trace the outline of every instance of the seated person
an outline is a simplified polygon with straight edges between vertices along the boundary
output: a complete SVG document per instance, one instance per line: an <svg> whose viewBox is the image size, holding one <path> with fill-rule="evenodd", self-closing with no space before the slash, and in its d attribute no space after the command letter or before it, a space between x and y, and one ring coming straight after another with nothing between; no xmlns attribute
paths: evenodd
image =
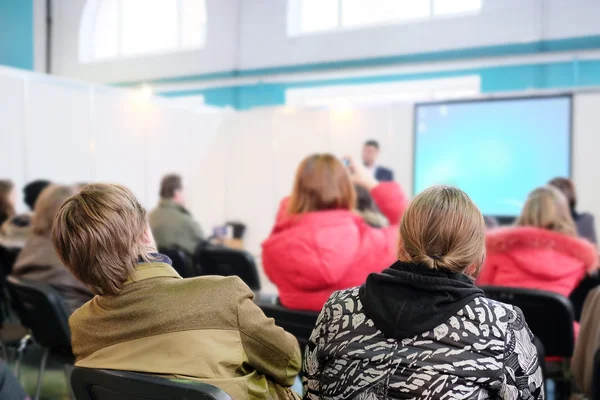
<svg viewBox="0 0 600 400"><path fill-rule="evenodd" d="M389 224L385 217L381 214L377 208L369 191L361 185L355 185L354 188L357 196L356 203L356 211L370 226L380 228L389 226Z"/></svg>
<svg viewBox="0 0 600 400"><path fill-rule="evenodd" d="M31 222L36 201L40 194L51 182L44 180L36 180L26 185L23 190L25 202L32 212L13 216L0 225L0 245L12 248L22 248L31 232Z"/></svg>
<svg viewBox="0 0 600 400"><path fill-rule="evenodd" d="M577 204L577 198L574 184L572 180L565 178L554 178L548 183L551 185L559 189L564 194L568 201L570 212L576 226L578 235L583 238L587 239L592 243L597 244L594 215L587 213L580 213L576 210Z"/></svg>
<svg viewBox="0 0 600 400"><path fill-rule="evenodd" d="M92 184L86 186L63 205L58 213L53 233L54 245L65 264L77 277L95 291L96 297L73 313L70 319L73 352L76 357L76 366L152 373L174 378L198 380L219 387L235 399L296 399L289 388L300 370L301 356L296 338L274 324L273 319L267 318L253 300L253 292L237 277L210 276L182 279L172 267L168 258L156 253L154 241L146 219L146 212L129 190L118 185Z"/></svg>
<svg viewBox="0 0 600 400"><path fill-rule="evenodd" d="M14 216L15 212L15 203L14 184L9 180L0 180L0 226L7 220Z"/></svg>
<svg viewBox="0 0 600 400"><path fill-rule="evenodd" d="M571 368L576 382L578 386L588 398L592 399L592 385L598 383L593 380L594 364L594 360L596 353L600 348L600 288L596 288L588 296L583 307L579 334L571 364Z"/></svg>
<svg viewBox="0 0 600 400"><path fill-rule="evenodd" d="M406 211L401 224L398 260L381 273L371 274L364 285L334 293L324 306L306 350L304 361L304 399L471 399L543 399L543 381L533 337L519 308L486 298L482 290L473 285L472 276L476 276L485 255L485 227L482 215L465 193L453 187L437 186L426 190L416 197Z"/></svg>
<svg viewBox="0 0 600 400"><path fill-rule="evenodd" d="M551 186L545 186L536 189L529 195L521 214L516 221L516 226L488 231L486 241L487 253L486 260L477 281L478 285L510 286L551 291L567 297L587 273L595 270L597 266L597 255L595 247L589 241L579 238L569 210L567 200L559 190Z"/></svg>
<svg viewBox="0 0 600 400"><path fill-rule="evenodd" d="M199 225L193 218L189 211L185 207L185 199L181 177L179 175L171 174L163 177L160 190L160 200L157 208L151 211L149 218L150 226L156 241L158 248L165 248L178 247L186 251L188 254L193 255L196 247L204 238L203 233Z"/></svg>
<svg viewBox="0 0 600 400"><path fill-rule="evenodd" d="M72 274L63 264L59 258L52 244L51 235L52 227L56 213L65 200L75 193L73 187L58 185L49 185L40 195L35 205L35 211L32 222L32 232L18 256L12 271L12 276L21 279L49 284L61 294L71 313L93 297L91 291Z"/></svg>
<svg viewBox="0 0 600 400"><path fill-rule="evenodd" d="M394 182L378 182L365 167L350 160L350 164L347 169L340 160L329 154L314 154L303 160L298 168L291 196L282 201L271 236L263 243L262 261L265 272L278 289L281 304L286 307L300 310L319 311L327 299L334 291L358 285L364 282L369 273L381 271L395 259L398 236L398 224L408 201L399 185ZM370 192L378 208L389 221L390 226L385 228L374 228L354 211L356 195L352 183L362 186Z"/></svg>

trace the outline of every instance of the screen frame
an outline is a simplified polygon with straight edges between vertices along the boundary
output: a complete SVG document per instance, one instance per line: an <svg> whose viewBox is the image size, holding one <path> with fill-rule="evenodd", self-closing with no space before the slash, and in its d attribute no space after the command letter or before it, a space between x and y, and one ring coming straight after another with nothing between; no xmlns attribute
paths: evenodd
<svg viewBox="0 0 600 400"><path fill-rule="evenodd" d="M569 159L568 166L568 174L567 178L572 179L573 171L573 143L574 139L573 130L573 119L574 108L573 93L569 92L564 93L529 95L496 96L488 98L462 99L454 99L442 101L424 102L418 102L413 104L413 136L412 179L412 191L413 197L417 195L416 188L416 169L417 133L418 113L419 107L426 106L437 106L461 104L484 103L488 103L502 101L527 101L545 99L554 99L565 98L569 100L569 135L568 146L569 144L568 155ZM490 215L497 219L501 225L512 224L517 217L508 215Z"/></svg>

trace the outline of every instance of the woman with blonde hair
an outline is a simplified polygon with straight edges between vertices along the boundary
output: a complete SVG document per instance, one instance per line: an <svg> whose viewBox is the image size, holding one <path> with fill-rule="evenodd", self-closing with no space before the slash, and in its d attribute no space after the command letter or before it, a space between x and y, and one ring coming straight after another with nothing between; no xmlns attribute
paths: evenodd
<svg viewBox="0 0 600 400"><path fill-rule="evenodd" d="M371 274L364 285L334 293L325 304L307 346L304 363L304 399L315 400L323 398L366 399L428 399L432 398L507 399L543 399L542 376L532 335L519 308L488 299L472 282L485 258L485 226L483 216L465 193L453 187L435 186L424 191L414 199L404 214L400 229L398 260L381 273Z"/></svg>
<svg viewBox="0 0 600 400"><path fill-rule="evenodd" d="M55 217L60 207L68 198L76 193L75 189L70 186L52 184L46 187L40 194L35 203L32 224L32 231L17 259L11 275L20 279L40 282L50 285L61 294L71 312L75 310L94 296L85 285L75 278L71 272L65 267L59 258L52 244L51 233Z"/></svg>
<svg viewBox="0 0 600 400"><path fill-rule="evenodd" d="M407 199L396 182L378 183L370 172L363 166L348 159L348 168L332 154L313 154L302 161L298 168L291 196L282 201L272 233L263 244L262 260L265 271L270 280L278 287L281 304L289 308L306 310L319 311L329 296L335 291L363 283L369 273L382 271L395 257L398 234L398 226L401 216L407 205ZM388 219L390 226L385 228L373 228L355 211L356 199L354 184L361 186L368 190L381 213Z"/></svg>
<svg viewBox="0 0 600 400"><path fill-rule="evenodd" d="M551 291L567 297L588 272L597 268L597 255L595 247L588 241L577 236L577 230L571 215L566 197L554 186L543 186L531 192L514 227L489 231L486 238L487 258L481 273L477 281L478 285L510 286Z"/></svg>

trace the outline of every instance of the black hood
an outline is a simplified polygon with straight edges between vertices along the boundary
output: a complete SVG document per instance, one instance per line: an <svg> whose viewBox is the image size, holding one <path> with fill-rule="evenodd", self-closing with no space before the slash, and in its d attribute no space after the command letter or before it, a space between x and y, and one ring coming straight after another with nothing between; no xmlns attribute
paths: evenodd
<svg viewBox="0 0 600 400"><path fill-rule="evenodd" d="M484 296L484 292L475 286L470 278L463 274L431 269L421 264L407 263L398 261L380 274L371 274L364 285L360 289L359 296L364 308L365 314L374 321L375 325L385 336L401 340L429 331L447 320L475 298Z"/></svg>

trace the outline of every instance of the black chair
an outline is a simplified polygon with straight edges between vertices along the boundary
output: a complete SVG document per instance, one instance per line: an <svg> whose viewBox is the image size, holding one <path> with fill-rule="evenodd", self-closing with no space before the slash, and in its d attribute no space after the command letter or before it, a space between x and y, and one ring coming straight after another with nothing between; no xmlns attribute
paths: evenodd
<svg viewBox="0 0 600 400"><path fill-rule="evenodd" d="M24 326L30 330L35 342L45 349L41 361L35 400L39 399L43 376L49 354L65 364L73 364L74 360L71 347L71 337L68 323L69 313L61 296L50 286L36 282L24 281L11 276L7 278L7 284L12 301L13 307Z"/></svg>
<svg viewBox="0 0 600 400"><path fill-rule="evenodd" d="M196 249L194 257L197 265L204 275L237 276L241 278L253 291L259 291L261 287L256 265L254 258L247 251L229 248L223 246L207 245L201 242Z"/></svg>
<svg viewBox="0 0 600 400"><path fill-rule="evenodd" d="M543 344L547 357L572 357L574 349L575 338L574 333L574 311L569 299L556 293L544 291L519 288L484 286L483 289L487 297L496 300L519 307L523 312L528 325L532 332Z"/></svg>
<svg viewBox="0 0 600 400"><path fill-rule="evenodd" d="M1 273L5 276L9 276L11 273L19 253L21 249L19 248L8 247L0 246L0 264L2 268Z"/></svg>
<svg viewBox="0 0 600 400"><path fill-rule="evenodd" d="M182 249L175 247L173 248L158 248L159 253L163 254L171 259L173 268L184 278L191 278L199 275L194 268L192 260L190 256Z"/></svg>
<svg viewBox="0 0 600 400"><path fill-rule="evenodd" d="M93 369L75 367L71 375L71 384L76 400L163 400L170 399L193 400L231 400L230 396L220 389L204 383L189 381L174 380L151 375L124 371Z"/></svg>
<svg viewBox="0 0 600 400"><path fill-rule="evenodd" d="M588 294L598 287L600 286L600 273L597 271L590 274L586 274L569 296L570 301L573 305L575 313L575 320L580 321L581 316L583 309L584 303L587 298Z"/></svg>
<svg viewBox="0 0 600 400"><path fill-rule="evenodd" d="M293 310L286 308L279 304L263 303L258 303L259 306L265 314L266 316L274 319L276 324L296 337L302 350L307 344L318 319L319 313L316 312Z"/></svg>

